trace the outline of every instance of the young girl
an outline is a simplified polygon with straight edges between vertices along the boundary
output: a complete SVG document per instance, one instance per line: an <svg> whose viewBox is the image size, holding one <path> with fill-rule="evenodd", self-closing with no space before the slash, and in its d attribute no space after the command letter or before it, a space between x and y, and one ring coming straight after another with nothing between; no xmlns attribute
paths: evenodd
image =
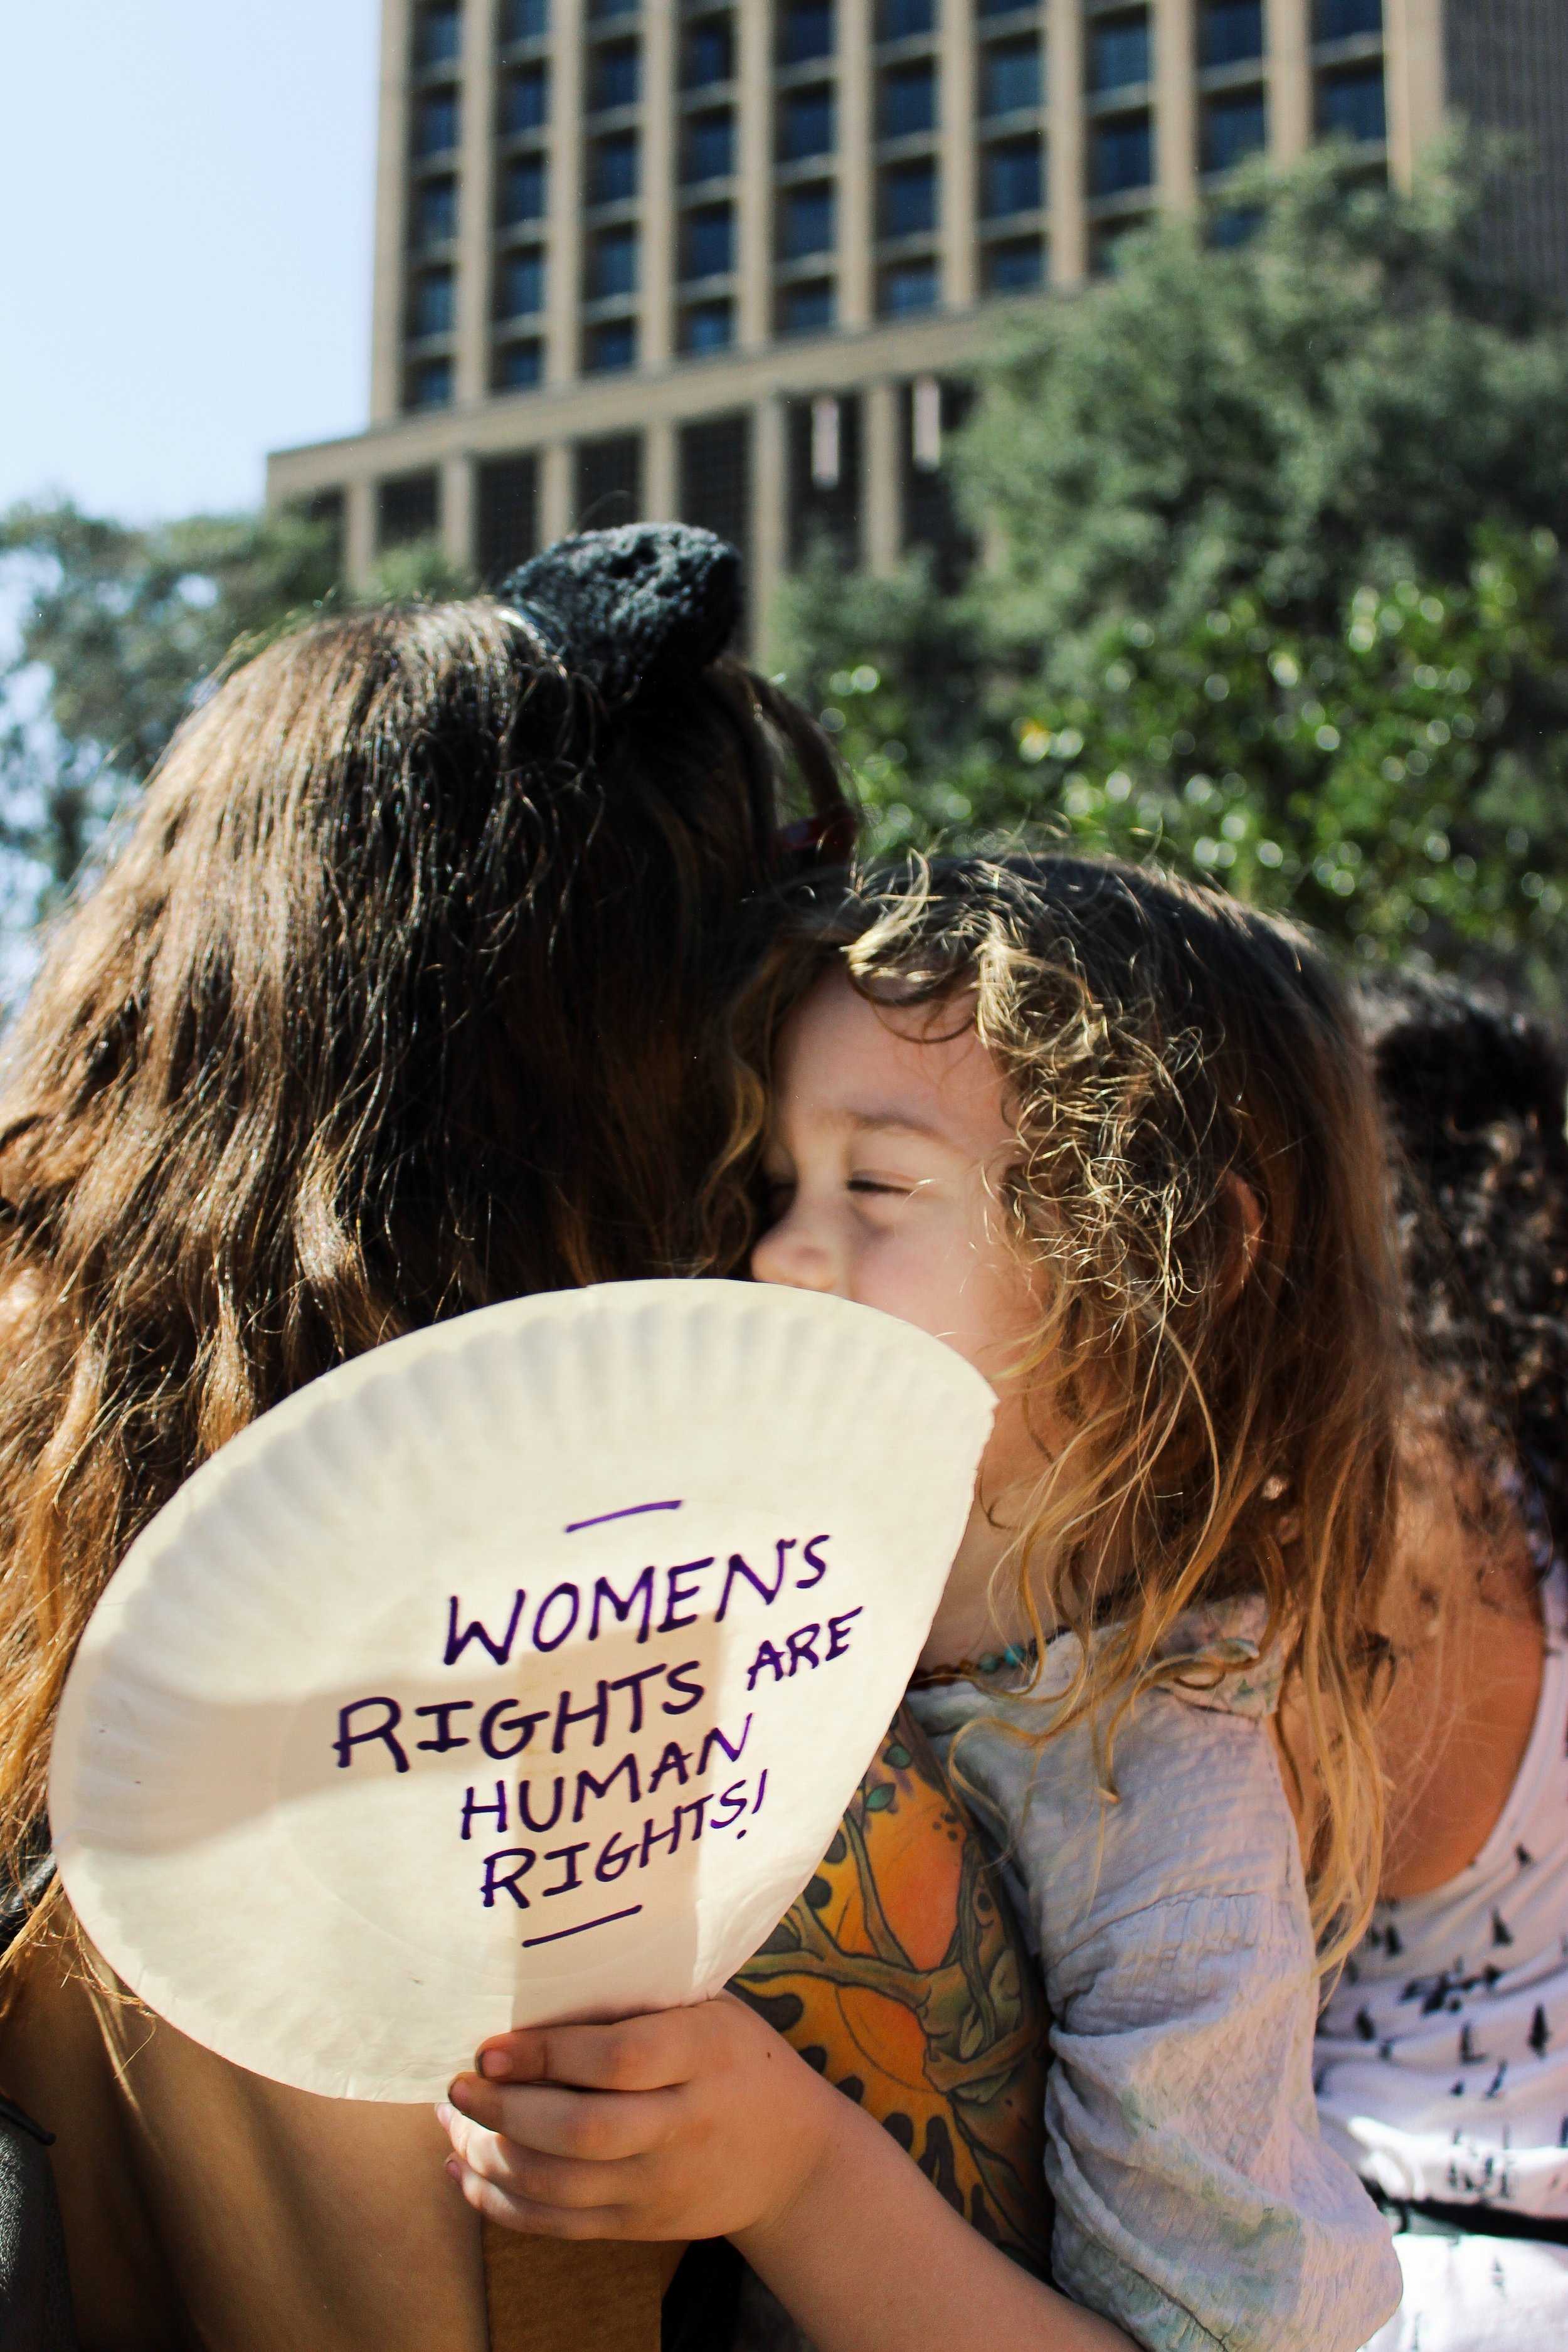
<svg viewBox="0 0 1568 2352"><path fill-rule="evenodd" d="M1402 1157L1398 1223L1414 1364L1406 1403L1401 1551L1407 1571L1390 1623L1399 1654L1391 1702L1380 1728L1388 1768L1390 1827L1377 1911L1331 1998L1318 2033L1319 2098L1325 2129L1390 2210L1406 2289L1400 2312L1375 2341L1383 2352L1556 2352L1568 2337L1568 1059L1542 1024L1455 984L1405 980L1369 994L1364 1009L1380 1089Z"/></svg>
<svg viewBox="0 0 1568 2352"><path fill-rule="evenodd" d="M1155 2352L1353 2352L1388 2315L1400 2291L1384 2222L1318 2134L1310 2080L1319 1953L1342 1951L1367 1912L1380 1827L1368 1706L1388 1538L1394 1325L1378 1130L1358 1042L1334 985L1300 937L1228 903L1121 866L1049 858L950 864L809 915L784 944L757 997L763 1029L778 1035L769 1160L775 1220L752 1258L759 1278L821 1289L892 1312L943 1338L992 1378L1000 1403L972 1517L927 1645L917 1711L994 1821L1022 1898L1052 2018L1045 2161L1056 2212L1052 2291L960 2224L903 2153L731 2000L605 2027L517 2033L489 2045L444 2109L464 2195L511 2227L567 2236L728 2233L821 2352L1144 2345ZM1311 1895L1269 1721L1282 1685L1304 1708L1320 1770L1300 1805Z"/></svg>

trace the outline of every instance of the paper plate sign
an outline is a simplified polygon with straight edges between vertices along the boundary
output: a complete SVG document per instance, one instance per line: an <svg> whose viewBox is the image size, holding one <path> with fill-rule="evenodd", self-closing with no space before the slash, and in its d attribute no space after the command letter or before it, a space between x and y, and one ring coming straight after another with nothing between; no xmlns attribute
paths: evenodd
<svg viewBox="0 0 1568 2352"><path fill-rule="evenodd" d="M65 1889L97 1948L136 1994L184 2032L243 2066L314 2093L406 2102L438 2097L481 2039L511 2024L626 2013L709 1995L763 1942L812 1874L907 1685L963 1530L994 1401L985 1382L946 1347L875 1312L800 1292L716 1282L619 1284L500 1306L396 1341L331 1374L263 1418L201 1469L134 1546L94 1613L66 1685L51 1766L51 1825Z"/></svg>

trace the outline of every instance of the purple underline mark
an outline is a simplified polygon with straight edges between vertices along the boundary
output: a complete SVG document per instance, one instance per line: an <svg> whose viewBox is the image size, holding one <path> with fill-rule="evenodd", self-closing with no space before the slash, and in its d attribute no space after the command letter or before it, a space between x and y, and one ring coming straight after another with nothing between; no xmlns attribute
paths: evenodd
<svg viewBox="0 0 1568 2352"><path fill-rule="evenodd" d="M531 1948L587 1932L597 1927L638 1915L644 1906L638 1904L591 1921L548 1934L522 1939L522 1948Z"/></svg>
<svg viewBox="0 0 1568 2352"><path fill-rule="evenodd" d="M652 1512L675 1510L684 1507L680 1500L650 1502L609 1512L566 1525L564 1532L572 1533L613 1521Z"/></svg>

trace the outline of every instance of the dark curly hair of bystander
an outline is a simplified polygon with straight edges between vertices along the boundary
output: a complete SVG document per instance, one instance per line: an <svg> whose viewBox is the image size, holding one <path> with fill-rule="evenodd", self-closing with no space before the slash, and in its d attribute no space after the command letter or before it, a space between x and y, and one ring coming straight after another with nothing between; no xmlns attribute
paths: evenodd
<svg viewBox="0 0 1568 2352"><path fill-rule="evenodd" d="M1459 982L1401 972L1363 985L1358 1004L1398 1156L1396 1213L1410 1343L1416 1364L1416 1413L1478 1476L1480 1494L1494 1510L1523 1501L1528 1517L1539 1512L1557 1549L1568 1546L1568 1045L1541 1017Z"/></svg>

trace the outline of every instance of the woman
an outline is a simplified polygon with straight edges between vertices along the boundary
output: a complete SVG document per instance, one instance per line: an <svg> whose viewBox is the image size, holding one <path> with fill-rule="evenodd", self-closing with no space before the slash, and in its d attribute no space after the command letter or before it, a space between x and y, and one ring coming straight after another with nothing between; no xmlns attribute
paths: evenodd
<svg viewBox="0 0 1568 2352"><path fill-rule="evenodd" d="M445 2140L428 2113L311 2100L230 2068L130 2002L82 1950L47 1869L43 1787L53 1706L90 1607L132 1538L204 1457L309 1378L398 1333L500 1298L596 1279L723 1269L739 1262L748 1222L740 1189L714 1178L731 1126L719 1014L744 951L742 908L781 867L785 794L805 798L806 839L846 846L854 828L825 742L801 712L723 654L739 610L736 558L710 536L667 526L584 535L523 568L506 601L328 617L276 644L219 686L182 730L101 885L55 940L14 1045L0 1101L0 1298L8 1360L0 1399L0 1827L19 1926L0 1977L0 2093L57 2134L51 2155L79 2339L89 2352L270 2352L285 2342L323 2352L479 2352L485 2344L644 2343L657 2327L658 2273L596 2255L563 2278L536 2247L486 2270L474 2222L441 2174Z"/></svg>
<svg viewBox="0 0 1568 2352"><path fill-rule="evenodd" d="M1390 1784L1389 1834L1378 1910L1322 2018L1316 2055L1324 2126L1392 2214L1405 2284L1403 2308L1374 2340L1377 2352L1542 2352L1568 2341L1568 1066L1544 1026L1454 984L1402 980L1368 995L1365 1014L1381 1091L1402 1159L1398 1213L1413 1358L1401 1542L1409 1570L1405 1622L1392 1628L1398 1664L1381 1737Z"/></svg>

